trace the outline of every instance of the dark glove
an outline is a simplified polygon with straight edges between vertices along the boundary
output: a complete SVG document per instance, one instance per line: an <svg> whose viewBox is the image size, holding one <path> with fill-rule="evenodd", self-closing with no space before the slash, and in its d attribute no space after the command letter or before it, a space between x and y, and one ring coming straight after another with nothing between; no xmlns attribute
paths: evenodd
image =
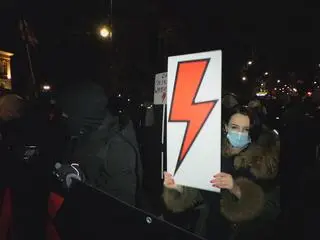
<svg viewBox="0 0 320 240"><path fill-rule="evenodd" d="M61 163L56 163L55 165L54 174L57 178L63 185L66 188L70 188L74 182L78 181L82 181L83 182L85 180L84 175L79 166L79 164L75 164L67 165L66 164L62 165Z"/></svg>

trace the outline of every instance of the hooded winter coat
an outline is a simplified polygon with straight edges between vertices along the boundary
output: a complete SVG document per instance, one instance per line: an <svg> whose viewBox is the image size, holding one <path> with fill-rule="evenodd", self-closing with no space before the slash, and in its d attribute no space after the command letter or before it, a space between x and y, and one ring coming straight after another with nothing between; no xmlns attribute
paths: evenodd
<svg viewBox="0 0 320 240"><path fill-rule="evenodd" d="M204 201L210 211L205 222L197 225L206 224L206 232L205 234L208 239L264 239L260 236L264 234L271 229L266 227L275 220L279 213L279 190L277 179L278 173L279 151L280 145L277 137L269 131L265 129L256 143L252 143L246 150L235 156L228 156L227 150L230 146L226 139L223 140L222 148L221 171L232 175L235 182L241 190L241 197L239 200L227 190L222 190L220 194L212 192L200 191L196 189L185 187L180 187L180 191L164 188L164 192L163 197L165 204L170 211L177 213L185 211L198 204L199 202Z"/></svg>
<svg viewBox="0 0 320 240"><path fill-rule="evenodd" d="M134 129L132 122L130 121L124 126L120 126L119 117L111 114L107 107L108 101L103 88L96 84L91 82L84 82L70 88L65 88L65 91L61 93L58 100L63 110L68 117L69 133L75 140L69 155L69 161L80 163L80 168L84 172L87 183L123 201L132 205L136 205L136 193L141 181L142 169L140 162L139 151ZM126 141L122 140L126 137Z"/></svg>

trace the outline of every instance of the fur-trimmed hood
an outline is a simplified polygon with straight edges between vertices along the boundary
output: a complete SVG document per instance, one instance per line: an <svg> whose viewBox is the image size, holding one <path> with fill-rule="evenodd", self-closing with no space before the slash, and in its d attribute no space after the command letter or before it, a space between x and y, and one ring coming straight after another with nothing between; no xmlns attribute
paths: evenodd
<svg viewBox="0 0 320 240"><path fill-rule="evenodd" d="M253 177L252 179L241 175L234 180L240 189L241 193L241 197L239 200L228 191L222 191L221 208L221 212L226 218L232 222L239 222L251 220L260 215L265 206L269 192L265 191L260 184L261 182L270 183L277 177L278 173L280 143L277 135L265 127L264 130L257 141L257 142L251 144L248 148L238 155L234 157L234 166L235 170L245 169L249 171ZM180 212L193 206L195 202L199 202L199 190L183 187L184 190L178 194L173 195L172 190L168 191L165 187L164 196L164 201L169 210L176 212ZM224 149L227 149L225 144L229 144L225 139L223 142L222 151L225 155ZM180 203L179 207L176 206Z"/></svg>

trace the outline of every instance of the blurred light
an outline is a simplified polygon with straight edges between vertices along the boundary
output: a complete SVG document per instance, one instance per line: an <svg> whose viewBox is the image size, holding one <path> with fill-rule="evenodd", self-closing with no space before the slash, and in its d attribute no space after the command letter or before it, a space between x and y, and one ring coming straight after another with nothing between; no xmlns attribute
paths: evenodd
<svg viewBox="0 0 320 240"><path fill-rule="evenodd" d="M277 88L274 88L275 91L277 91Z"/></svg>
<svg viewBox="0 0 320 240"><path fill-rule="evenodd" d="M287 85L284 85L284 87L287 87Z"/></svg>
<svg viewBox="0 0 320 240"><path fill-rule="evenodd" d="M277 83L280 83L281 81L282 80L277 80Z"/></svg>
<svg viewBox="0 0 320 240"><path fill-rule="evenodd" d="M309 96L313 95L312 94L312 92L308 91L307 94Z"/></svg>
<svg viewBox="0 0 320 240"><path fill-rule="evenodd" d="M292 89L294 90L292 91L297 92L297 89L295 88Z"/></svg>
<svg viewBox="0 0 320 240"><path fill-rule="evenodd" d="M279 132L275 129L272 131L277 135L279 135Z"/></svg>
<svg viewBox="0 0 320 240"><path fill-rule="evenodd" d="M46 84L42 86L42 90L45 91L50 91L51 90L51 86Z"/></svg>
<svg viewBox="0 0 320 240"><path fill-rule="evenodd" d="M119 92L118 97L122 97L122 96Z"/></svg>
<svg viewBox="0 0 320 240"><path fill-rule="evenodd" d="M131 102L131 100L132 99L128 98L128 102Z"/></svg>
<svg viewBox="0 0 320 240"><path fill-rule="evenodd" d="M265 72L264 75L267 76L269 75L269 72Z"/></svg>
<svg viewBox="0 0 320 240"><path fill-rule="evenodd" d="M315 84L317 84L316 80L314 83Z"/></svg>
<svg viewBox="0 0 320 240"><path fill-rule="evenodd" d="M243 78L242 76L242 80L245 81L248 79L244 76Z"/></svg>
<svg viewBox="0 0 320 240"><path fill-rule="evenodd" d="M111 37L112 34L110 29L108 27L104 26L102 27L101 27L99 32L101 37L103 38L107 38Z"/></svg>
<svg viewBox="0 0 320 240"><path fill-rule="evenodd" d="M275 118L278 120L281 118L277 117Z"/></svg>
<svg viewBox="0 0 320 240"><path fill-rule="evenodd" d="M265 91L266 92L260 92L256 93L256 96L261 97L263 97L267 95L269 93Z"/></svg>
<svg viewBox="0 0 320 240"><path fill-rule="evenodd" d="M248 65L252 65L253 63L253 61L248 61Z"/></svg>

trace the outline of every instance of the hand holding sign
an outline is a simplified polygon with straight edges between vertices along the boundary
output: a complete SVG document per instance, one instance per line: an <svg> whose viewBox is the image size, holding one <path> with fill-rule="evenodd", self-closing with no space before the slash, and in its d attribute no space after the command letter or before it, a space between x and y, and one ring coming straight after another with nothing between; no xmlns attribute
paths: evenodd
<svg viewBox="0 0 320 240"><path fill-rule="evenodd" d="M215 187L222 189L226 189L230 190L234 188L234 182L233 178L230 174L224 173L219 173L214 176L214 178L209 182L212 183L212 186Z"/></svg>
<svg viewBox="0 0 320 240"><path fill-rule="evenodd" d="M235 183L233 178L232 175L225 173L219 173L214 176L214 177L210 182L214 188L215 187L221 189L226 189L228 190L239 199L241 198L241 190L239 186Z"/></svg>
<svg viewBox="0 0 320 240"><path fill-rule="evenodd" d="M171 174L167 172L165 172L164 175L164 186L168 188L176 188L176 185L173 177L172 174Z"/></svg>
<svg viewBox="0 0 320 240"><path fill-rule="evenodd" d="M164 186L169 189L173 189L178 191L181 192L183 191L181 186L177 185L176 184L174 179L172 175L173 174L167 173L169 172L164 172Z"/></svg>

